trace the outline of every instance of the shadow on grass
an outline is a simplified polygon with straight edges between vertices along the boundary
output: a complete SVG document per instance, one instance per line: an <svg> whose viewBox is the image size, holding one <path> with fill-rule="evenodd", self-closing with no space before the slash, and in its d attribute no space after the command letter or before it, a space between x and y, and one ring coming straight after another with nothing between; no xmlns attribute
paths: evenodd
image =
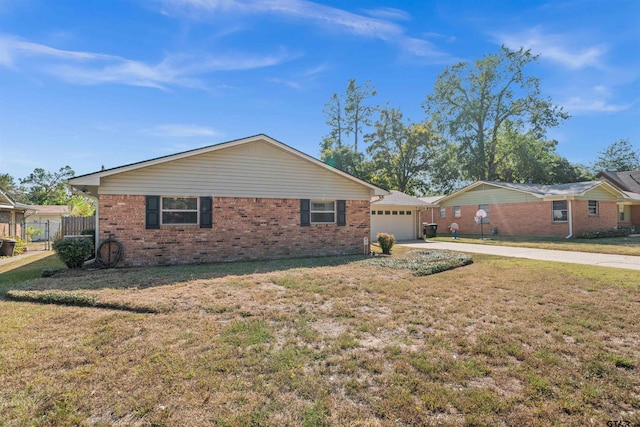
<svg viewBox="0 0 640 427"><path fill-rule="evenodd" d="M19 287L23 283L35 279L40 278L43 270L53 268L65 268L64 264L60 261L58 256L54 253L42 258L26 258L22 260L18 260L13 263L3 266L0 276L0 298L4 298L7 291Z"/></svg>
<svg viewBox="0 0 640 427"><path fill-rule="evenodd" d="M35 263L15 270L14 279L9 283L0 286L0 296L5 296L8 290L32 290L43 291L52 289L69 291L74 290L129 289L133 288L142 289L176 284L189 281L220 278L230 276L240 276L296 269L346 265L369 258L363 255L338 256L237 262L229 263L184 265L172 266L127 268L98 270L72 270L64 269L54 276L46 278L39 278L43 268L50 268L47 263ZM20 273L23 268L24 272Z"/></svg>

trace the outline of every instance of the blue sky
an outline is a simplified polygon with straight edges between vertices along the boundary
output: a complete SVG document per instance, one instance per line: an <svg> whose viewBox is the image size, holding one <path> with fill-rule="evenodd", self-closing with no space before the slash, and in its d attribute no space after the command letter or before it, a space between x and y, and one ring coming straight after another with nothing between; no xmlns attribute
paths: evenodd
<svg viewBox="0 0 640 427"><path fill-rule="evenodd" d="M629 138L636 149L640 147L640 1L332 1L272 0L256 1L222 0L126 1L0 0L0 171L21 179L38 167L54 172L68 164L78 175L208 145L262 133L319 158L319 142L328 132L321 109L333 93L344 93L349 77L363 83L369 79L377 89L376 104L398 107L414 122L425 119L422 103L444 66L497 52L501 43L516 49L523 46L541 55L539 62L528 69L530 74L542 78L542 91L573 116L548 136L559 141L558 152L573 162L590 164L601 150L621 138Z"/></svg>

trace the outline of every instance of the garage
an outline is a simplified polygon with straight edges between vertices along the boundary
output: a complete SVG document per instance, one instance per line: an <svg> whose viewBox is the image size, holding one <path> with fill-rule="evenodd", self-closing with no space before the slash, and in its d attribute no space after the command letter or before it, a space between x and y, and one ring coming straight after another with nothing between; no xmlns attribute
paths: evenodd
<svg viewBox="0 0 640 427"><path fill-rule="evenodd" d="M371 241L377 241L377 234L382 232L393 234L397 241L406 240L414 240L422 234L419 225L419 212L429 206L429 204L417 198L413 197L401 192L392 190L390 195L372 200L371 207Z"/></svg>

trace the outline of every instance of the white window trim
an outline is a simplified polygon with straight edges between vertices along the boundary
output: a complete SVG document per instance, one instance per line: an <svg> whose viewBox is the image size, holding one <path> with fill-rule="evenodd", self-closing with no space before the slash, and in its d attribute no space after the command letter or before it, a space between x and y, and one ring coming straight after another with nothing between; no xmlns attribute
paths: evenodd
<svg viewBox="0 0 640 427"><path fill-rule="evenodd" d="M591 216L599 216L599 202L596 200L588 200L588 215ZM593 201L595 204L595 213L591 213L591 207L590 205Z"/></svg>
<svg viewBox="0 0 640 427"><path fill-rule="evenodd" d="M196 196L161 196L160 201L160 224L168 226L200 226L200 198ZM174 199L178 198L185 199L196 199L197 204L197 208L194 210L168 209L163 209L163 201L165 198L170 199ZM164 223L164 212L196 212L196 223Z"/></svg>
<svg viewBox="0 0 640 427"><path fill-rule="evenodd" d="M453 218L461 218L461 206L453 206ZM456 209L457 207L457 211L456 213Z"/></svg>
<svg viewBox="0 0 640 427"><path fill-rule="evenodd" d="M337 224L337 200L310 200L310 204L309 209L310 207L309 216L310 224L316 224L320 225L325 224ZM333 212L333 221L329 222L316 222L312 221L313 213L328 213ZM312 208L314 202L319 203L324 203L333 202L333 211L327 210L313 210Z"/></svg>
<svg viewBox="0 0 640 427"><path fill-rule="evenodd" d="M552 218L552 222L557 223L563 223L568 222L568 202L565 200L559 200L557 201L552 201L551 204ZM554 213L554 208L553 210L554 202L561 202L564 201L566 208L562 210L558 209L558 210L567 212L565 213L566 219L556 219Z"/></svg>
<svg viewBox="0 0 640 427"><path fill-rule="evenodd" d="M440 207L439 210L439 218L446 218L446 207Z"/></svg>

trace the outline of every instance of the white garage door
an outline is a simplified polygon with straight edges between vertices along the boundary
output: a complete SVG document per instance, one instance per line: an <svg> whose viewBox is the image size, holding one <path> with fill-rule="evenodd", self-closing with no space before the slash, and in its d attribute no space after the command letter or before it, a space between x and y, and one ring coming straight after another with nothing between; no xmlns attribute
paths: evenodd
<svg viewBox="0 0 640 427"><path fill-rule="evenodd" d="M413 240L417 237L415 229L415 212L408 209L390 209L385 207L375 208L372 205L371 226L371 241L377 241L376 237L378 233L383 232L393 234L396 240ZM375 209L375 215L373 212Z"/></svg>

